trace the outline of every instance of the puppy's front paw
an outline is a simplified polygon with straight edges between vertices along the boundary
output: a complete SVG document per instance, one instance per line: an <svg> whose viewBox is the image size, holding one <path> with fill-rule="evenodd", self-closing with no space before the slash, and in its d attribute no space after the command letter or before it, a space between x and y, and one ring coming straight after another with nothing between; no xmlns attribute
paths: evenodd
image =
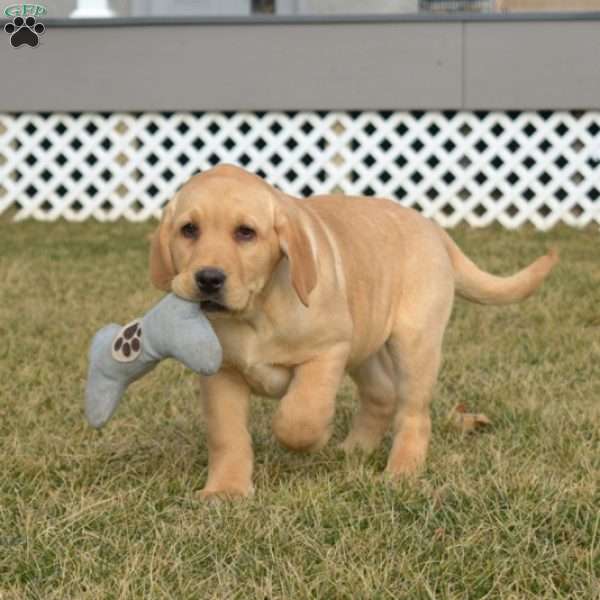
<svg viewBox="0 0 600 600"><path fill-rule="evenodd" d="M251 497L254 493L254 486L239 486L228 485L224 486L217 486L205 487L199 494L200 499L212 504L230 501L236 501Z"/></svg>
<svg viewBox="0 0 600 600"><path fill-rule="evenodd" d="M423 472L425 465L425 455L400 455L389 458L385 471L385 477L398 480L402 479L417 477Z"/></svg>
<svg viewBox="0 0 600 600"><path fill-rule="evenodd" d="M311 452L320 450L326 445L331 435L331 428L328 422L323 422L312 415L303 413L298 414L291 411L285 411L280 408L275 414L272 421L272 430L278 442L287 449L298 452Z"/></svg>

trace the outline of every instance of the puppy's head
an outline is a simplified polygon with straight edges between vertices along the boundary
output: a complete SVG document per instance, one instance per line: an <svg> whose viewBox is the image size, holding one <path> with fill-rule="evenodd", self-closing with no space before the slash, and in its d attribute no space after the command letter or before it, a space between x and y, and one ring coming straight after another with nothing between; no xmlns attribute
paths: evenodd
<svg viewBox="0 0 600 600"><path fill-rule="evenodd" d="M316 284L316 268L314 251L306 231L306 225L294 200L285 197L261 179L236 167L223 165L193 177L184 185L165 209L162 220L152 239L150 258L151 280L158 289L170 290L182 297L198 302L207 313L239 314L249 309L268 283L276 266L285 255L289 261L290 280L301 301L308 306L309 294Z"/></svg>

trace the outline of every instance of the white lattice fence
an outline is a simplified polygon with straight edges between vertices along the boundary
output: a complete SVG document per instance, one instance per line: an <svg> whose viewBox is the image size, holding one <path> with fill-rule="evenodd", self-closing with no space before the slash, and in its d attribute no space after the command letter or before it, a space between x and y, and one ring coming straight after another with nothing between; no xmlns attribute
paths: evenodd
<svg viewBox="0 0 600 600"><path fill-rule="evenodd" d="M138 221L157 216L165 202L190 175L220 162L236 163L260 174L289 193L301 195L330 192L387 196L419 209L447 227L463 221L478 227L497 221L511 229L529 221L544 230L561 221L577 227L600 221L600 112L359 112L266 113L57 114L0 114L0 213L15 206L17 218L84 220L91 217L101 220L129 219Z"/></svg>

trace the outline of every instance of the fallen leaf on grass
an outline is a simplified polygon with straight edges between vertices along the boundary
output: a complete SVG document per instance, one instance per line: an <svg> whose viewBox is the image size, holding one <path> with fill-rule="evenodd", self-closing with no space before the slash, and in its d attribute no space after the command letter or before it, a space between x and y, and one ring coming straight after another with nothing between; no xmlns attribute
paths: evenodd
<svg viewBox="0 0 600 600"><path fill-rule="evenodd" d="M584 328L595 327L599 327L600 325L600 315L587 319L586 320L585 325L584 323Z"/></svg>
<svg viewBox="0 0 600 600"><path fill-rule="evenodd" d="M490 420L484 413L473 413L467 412L467 407L462 403L455 406L449 414L449 421L452 426L463 433L471 432L486 428L492 424Z"/></svg>

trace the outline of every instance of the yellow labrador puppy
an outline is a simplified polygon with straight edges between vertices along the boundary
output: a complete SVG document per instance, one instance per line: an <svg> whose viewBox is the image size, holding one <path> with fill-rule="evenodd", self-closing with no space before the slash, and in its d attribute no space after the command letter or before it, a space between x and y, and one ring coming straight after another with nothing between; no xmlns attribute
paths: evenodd
<svg viewBox="0 0 600 600"><path fill-rule="evenodd" d="M386 470L394 477L416 472L425 461L431 431L429 404L440 364L442 341L455 294L481 304L503 304L520 301L534 292L559 259L552 251L513 276L502 278L486 273L469 260L441 228L414 211L387 199L319 195L302 201L283 194L259 178L237 167L222 165L189 179L168 205L152 242L150 264L153 285L200 303L223 345L224 365L217 375L201 379L201 392L208 428L209 476L202 495L248 495L252 490L253 455L247 421L250 392L282 399L272 422L275 437L286 447L300 452L322 448L330 436L336 393L346 370L354 378L360 392L360 406L351 430L342 445L345 450L373 451L392 424L394 436Z"/></svg>

